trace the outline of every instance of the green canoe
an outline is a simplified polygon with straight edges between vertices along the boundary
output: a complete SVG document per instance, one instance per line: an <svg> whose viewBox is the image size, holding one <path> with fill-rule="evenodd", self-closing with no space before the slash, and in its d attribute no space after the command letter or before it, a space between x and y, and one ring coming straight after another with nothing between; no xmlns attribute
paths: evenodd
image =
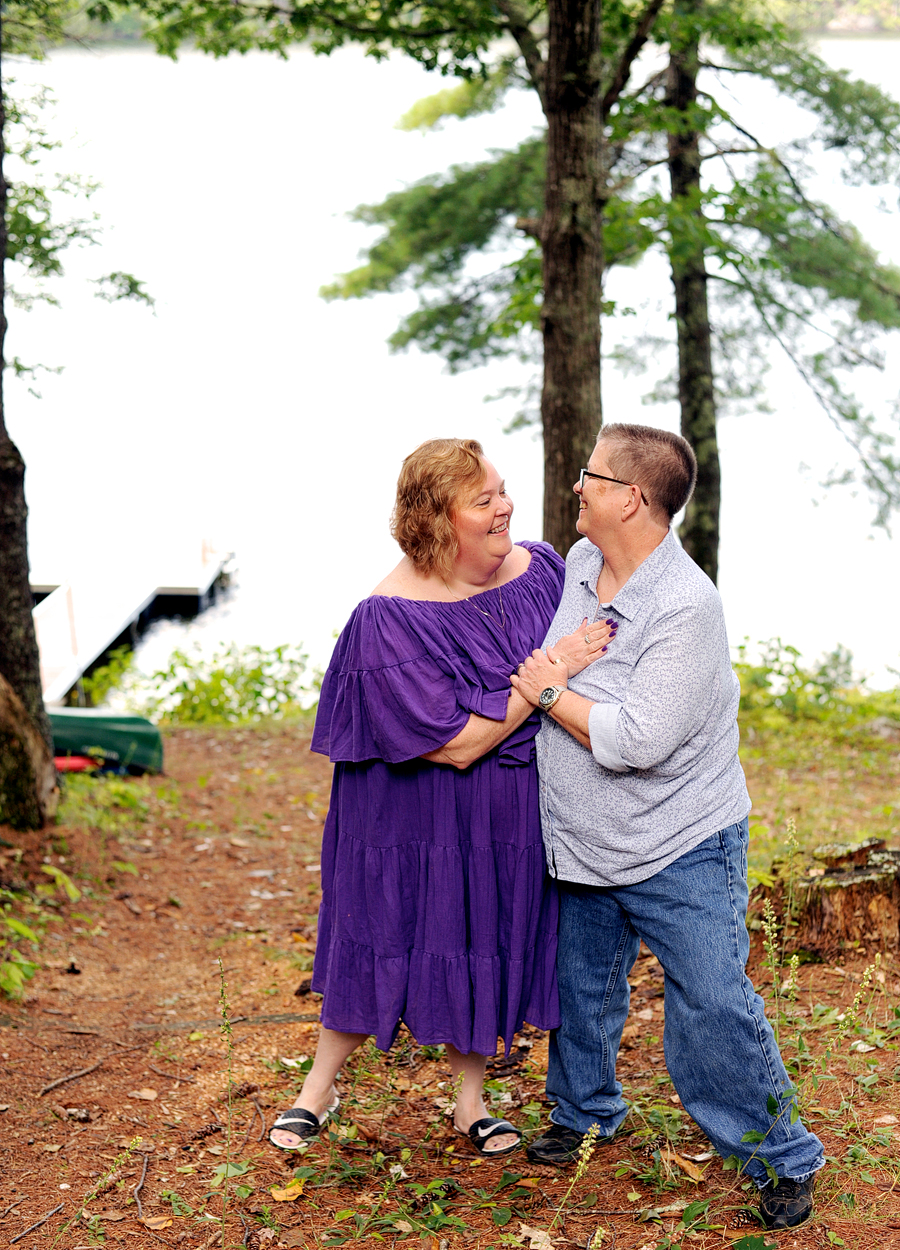
<svg viewBox="0 0 900 1250"><path fill-rule="evenodd" d="M54 756L88 756L102 760L105 766L133 773L161 772L163 767L163 748L160 732L149 720L134 714L113 712L107 709L61 708L47 708L53 736Z"/></svg>

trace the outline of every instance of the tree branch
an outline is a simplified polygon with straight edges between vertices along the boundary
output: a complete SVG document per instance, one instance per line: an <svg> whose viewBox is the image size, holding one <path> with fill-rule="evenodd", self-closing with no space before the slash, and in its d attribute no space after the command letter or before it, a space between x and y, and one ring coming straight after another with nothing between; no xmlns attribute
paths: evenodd
<svg viewBox="0 0 900 1250"><path fill-rule="evenodd" d="M515 227L523 233L540 241L541 237L541 219L520 217L515 220Z"/></svg>
<svg viewBox="0 0 900 1250"><path fill-rule="evenodd" d="M650 0L618 64L613 80L603 98L601 105L601 114L604 120L618 99L627 83L633 63L648 39L650 31L665 0Z"/></svg>
<svg viewBox="0 0 900 1250"><path fill-rule="evenodd" d="M507 28L520 50L533 86L539 97L542 108L546 114L545 85L546 67L537 38L529 25L526 15L514 0L496 0L497 7L506 20Z"/></svg>
<svg viewBox="0 0 900 1250"><path fill-rule="evenodd" d="M881 488L883 494L888 494L879 480L877 471L866 454L859 440L853 440L845 422L835 410L817 384L816 380L797 353L791 348L767 314L753 285L739 267L734 266L743 281L743 288L749 295L763 324L774 340L782 349L810 390L821 408L834 426L859 457L872 482L877 483Z"/></svg>

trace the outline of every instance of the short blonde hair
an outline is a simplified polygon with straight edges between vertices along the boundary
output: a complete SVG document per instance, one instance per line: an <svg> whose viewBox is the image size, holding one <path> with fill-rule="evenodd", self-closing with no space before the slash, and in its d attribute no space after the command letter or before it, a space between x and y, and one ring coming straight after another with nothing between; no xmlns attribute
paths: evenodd
<svg viewBox="0 0 900 1250"><path fill-rule="evenodd" d="M464 491L477 489L486 479L482 445L475 440L449 439L433 439L422 444L404 460L398 480L396 502L391 518L391 533L418 572L447 577L460 549L453 514Z"/></svg>

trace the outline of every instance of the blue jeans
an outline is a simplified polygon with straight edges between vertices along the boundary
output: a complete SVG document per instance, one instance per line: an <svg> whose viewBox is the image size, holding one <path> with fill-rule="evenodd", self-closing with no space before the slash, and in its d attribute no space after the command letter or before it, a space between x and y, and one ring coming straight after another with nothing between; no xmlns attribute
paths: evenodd
<svg viewBox="0 0 900 1250"><path fill-rule="evenodd" d="M637 956L641 938L658 959L665 973L665 1056L669 1074L684 1107L723 1157L734 1155L746 1163L746 1172L761 1186L769 1181L761 1155L780 1176L804 1180L825 1163L822 1143L798 1121L790 1123L790 1098L782 1095L790 1084L762 1003L744 971L748 955L746 857L749 823L745 820L720 831L649 879L624 887L603 888L560 882L560 923L558 965L562 1025L551 1037L546 1093L557 1102L550 1120L584 1133L596 1123L602 1136L612 1135L628 1113L614 1066L631 999L627 978ZM740 1140L750 1129L767 1135L761 1145ZM768 1096L774 1096L785 1114L772 1116L767 1109Z"/></svg>

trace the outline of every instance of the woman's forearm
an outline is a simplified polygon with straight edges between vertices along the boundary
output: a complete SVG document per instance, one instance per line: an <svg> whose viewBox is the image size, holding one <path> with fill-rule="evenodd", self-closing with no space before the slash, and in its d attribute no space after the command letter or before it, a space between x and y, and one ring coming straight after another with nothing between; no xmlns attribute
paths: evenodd
<svg viewBox="0 0 900 1250"><path fill-rule="evenodd" d="M442 747L427 753L420 757L431 762L450 765L459 769L465 769L502 742L527 719L534 709L528 701L515 691L511 691L505 718L500 722L473 714L460 732Z"/></svg>
<svg viewBox="0 0 900 1250"><path fill-rule="evenodd" d="M590 710L593 702L567 688L547 714L575 738L583 746L591 750L589 719Z"/></svg>

